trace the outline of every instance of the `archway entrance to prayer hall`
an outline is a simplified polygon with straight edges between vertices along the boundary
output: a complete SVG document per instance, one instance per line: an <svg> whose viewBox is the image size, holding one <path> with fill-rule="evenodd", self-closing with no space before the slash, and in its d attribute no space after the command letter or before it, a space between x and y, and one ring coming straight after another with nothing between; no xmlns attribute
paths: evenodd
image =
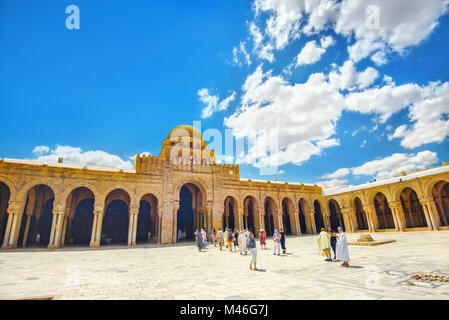
<svg viewBox="0 0 449 320"><path fill-rule="evenodd" d="M192 183L187 183L181 187L179 197L179 208L177 213L176 228L175 230L177 238L180 230L185 236L179 241L183 240L194 241L194 233L197 228L201 228L206 226L206 217L203 208L203 196L198 186Z"/></svg>

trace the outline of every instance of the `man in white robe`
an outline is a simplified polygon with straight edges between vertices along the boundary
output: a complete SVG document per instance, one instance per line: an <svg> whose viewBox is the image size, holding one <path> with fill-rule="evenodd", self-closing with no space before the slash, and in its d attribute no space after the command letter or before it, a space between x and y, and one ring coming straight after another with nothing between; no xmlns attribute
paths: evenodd
<svg viewBox="0 0 449 320"><path fill-rule="evenodd" d="M342 266L349 267L349 263L350 259L348 249L348 245L347 241L346 236L341 227L339 227L338 230L339 232L337 236L336 253L336 260L343 261Z"/></svg>
<svg viewBox="0 0 449 320"><path fill-rule="evenodd" d="M239 239L238 239L240 254L245 253L246 256L247 252L247 239L246 235L244 231L241 231L239 235Z"/></svg>

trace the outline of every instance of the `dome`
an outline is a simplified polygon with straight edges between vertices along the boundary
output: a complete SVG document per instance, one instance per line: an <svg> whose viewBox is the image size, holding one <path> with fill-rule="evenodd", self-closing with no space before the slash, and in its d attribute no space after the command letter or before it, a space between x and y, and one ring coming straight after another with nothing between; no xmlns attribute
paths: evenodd
<svg viewBox="0 0 449 320"><path fill-rule="evenodd" d="M200 131L192 126L184 124L186 125L180 125L173 128L170 132L165 140L163 141L162 146L169 145L174 145L179 142L182 137L188 137L191 142L195 145L198 145L198 148L204 149L208 144L204 141Z"/></svg>
<svg viewBox="0 0 449 320"><path fill-rule="evenodd" d="M202 140L202 136L199 130L189 125L179 125L172 129L166 138L169 139L172 137L176 137L187 136L194 138L198 138Z"/></svg>

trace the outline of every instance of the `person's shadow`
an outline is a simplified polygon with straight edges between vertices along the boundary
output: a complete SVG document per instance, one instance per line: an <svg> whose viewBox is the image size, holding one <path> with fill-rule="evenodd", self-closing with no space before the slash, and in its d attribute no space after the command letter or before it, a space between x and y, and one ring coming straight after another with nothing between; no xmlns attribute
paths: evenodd
<svg viewBox="0 0 449 320"><path fill-rule="evenodd" d="M257 268L259 269L253 271L262 272L266 272L266 269Z"/></svg>

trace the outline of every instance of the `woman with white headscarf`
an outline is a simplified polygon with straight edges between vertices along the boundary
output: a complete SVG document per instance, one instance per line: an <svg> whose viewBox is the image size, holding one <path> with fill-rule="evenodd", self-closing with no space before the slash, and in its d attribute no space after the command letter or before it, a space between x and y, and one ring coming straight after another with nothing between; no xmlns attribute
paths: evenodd
<svg viewBox="0 0 449 320"><path fill-rule="evenodd" d="M341 227L338 227L338 231L336 249L336 260L343 261L342 266L347 267L349 267L349 263L350 259L348 249L348 245L347 241L346 236Z"/></svg>
<svg viewBox="0 0 449 320"><path fill-rule="evenodd" d="M280 255L281 244L280 243L280 235L278 230L276 228L274 231L273 237L274 247L273 251L273 255L276 255L276 251L278 256L279 255Z"/></svg>

